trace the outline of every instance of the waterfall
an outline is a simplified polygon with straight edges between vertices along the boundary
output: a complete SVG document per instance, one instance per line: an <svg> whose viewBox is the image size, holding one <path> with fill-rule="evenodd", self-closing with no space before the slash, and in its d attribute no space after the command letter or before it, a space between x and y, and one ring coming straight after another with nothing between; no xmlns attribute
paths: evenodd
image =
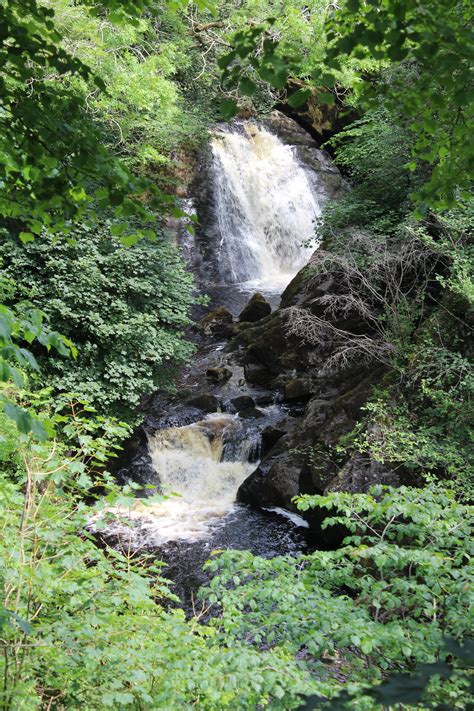
<svg viewBox="0 0 474 711"><path fill-rule="evenodd" d="M238 127L216 133L212 141L213 161L213 182L216 226L219 236L219 262L223 281L243 285L248 289L281 292L308 260L314 249L304 244L315 235L315 220L320 215L323 192L318 195L312 186L305 168L298 161L294 148L285 144L263 126L246 122Z"/></svg>
<svg viewBox="0 0 474 711"><path fill-rule="evenodd" d="M233 508L237 490L255 467L247 458L249 446L246 438L241 438L242 423L235 415L213 414L192 425L161 430L149 438L149 449L152 461L164 495L164 500L155 503L137 502L131 510L114 509L107 512L118 515L117 524L109 526L109 530L122 537L130 537L137 542L144 540L159 546L175 540L196 541L206 537L213 526L218 525ZM131 531L121 520L123 517L137 521L140 529ZM226 454L226 442L237 439L237 445L230 448L231 454Z"/></svg>

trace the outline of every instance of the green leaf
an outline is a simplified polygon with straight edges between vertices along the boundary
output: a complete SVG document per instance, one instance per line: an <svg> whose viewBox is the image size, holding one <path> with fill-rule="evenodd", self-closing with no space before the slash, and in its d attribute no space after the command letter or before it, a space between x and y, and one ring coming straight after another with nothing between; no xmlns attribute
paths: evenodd
<svg viewBox="0 0 474 711"><path fill-rule="evenodd" d="M26 243L34 241L35 237L33 233L31 232L25 232L23 231L19 233L19 237L22 243Z"/></svg>
<svg viewBox="0 0 474 711"><path fill-rule="evenodd" d="M253 81L246 77L240 79L239 85L239 89L242 94L250 97L254 95L256 90L256 85Z"/></svg>
<svg viewBox="0 0 474 711"><path fill-rule="evenodd" d="M221 99L220 106L220 111L221 115L224 120L228 121L235 117L239 110L237 102L233 99L226 99Z"/></svg>
<svg viewBox="0 0 474 711"><path fill-rule="evenodd" d="M292 108L298 108L304 104L308 99L311 95L311 88L301 88L292 94L288 97L287 102Z"/></svg>

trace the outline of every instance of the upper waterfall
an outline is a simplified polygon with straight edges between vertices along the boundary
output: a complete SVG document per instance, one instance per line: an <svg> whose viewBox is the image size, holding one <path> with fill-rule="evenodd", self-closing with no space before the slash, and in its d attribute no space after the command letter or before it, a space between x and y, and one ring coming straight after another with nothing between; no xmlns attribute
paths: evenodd
<svg viewBox="0 0 474 711"><path fill-rule="evenodd" d="M212 139L215 215L219 236L219 263L221 274L225 281L268 291L282 291L308 260L314 248L309 247L304 243L315 236L315 220L320 214L324 191L318 194L310 180L306 169L298 160L292 147L283 143L279 138L261 125L246 122L236 127L216 133Z"/></svg>

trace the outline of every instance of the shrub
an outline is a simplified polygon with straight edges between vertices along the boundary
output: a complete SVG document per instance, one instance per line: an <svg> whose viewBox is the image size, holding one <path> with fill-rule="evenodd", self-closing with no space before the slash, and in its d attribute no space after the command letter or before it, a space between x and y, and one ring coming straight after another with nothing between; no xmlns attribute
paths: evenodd
<svg viewBox="0 0 474 711"><path fill-rule="evenodd" d="M462 640L471 634L470 612L472 564L468 556L472 508L456 502L452 492L433 485L425 489L375 487L367 494L333 493L327 496L305 496L297 499L300 510L321 506L329 511L324 526L343 525L349 533L339 551L319 551L303 557L266 560L246 552L228 551L208 564L208 568L219 573L202 593L221 613L211 622L222 638L240 640L257 649L290 651L305 670L311 672L321 708L325 699L340 695L342 678L345 691L356 695L347 708L364 709L381 708L366 694L371 686L379 684L389 671L414 669L419 663L433 663L451 657L445 646L446 637ZM470 700L468 675L458 667L444 683L434 680L424 695L421 708L432 708L444 703L451 708L465 708Z"/></svg>
<svg viewBox="0 0 474 711"><path fill-rule="evenodd" d="M57 330L69 337L78 347L77 359L38 358L47 382L60 392L75 392L102 410L130 418L141 395L155 388L168 385L175 365L186 361L193 350L184 337L184 331L189 322L189 311L193 302L191 274L187 273L178 251L162 234L156 242L143 241L131 247L125 247L111 233L111 224L105 221L91 229L85 225L74 230L70 239L49 237L45 235L23 246L3 235L4 275L16 279L16 292L12 301L19 313L31 306L42 310Z"/></svg>

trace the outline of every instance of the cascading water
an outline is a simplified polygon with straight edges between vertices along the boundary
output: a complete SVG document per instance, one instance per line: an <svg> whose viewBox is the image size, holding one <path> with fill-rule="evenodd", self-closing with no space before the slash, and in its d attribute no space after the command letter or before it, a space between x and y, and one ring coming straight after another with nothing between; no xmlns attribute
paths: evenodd
<svg viewBox="0 0 474 711"><path fill-rule="evenodd" d="M191 425L160 430L149 438L149 451L163 494L161 501L137 502L132 510L112 509L108 513L117 515L117 520L108 528L127 542L138 545L146 541L147 545L161 546L171 541L197 541L209 535L210 530L222 521L232 510L238 488L256 466L249 461L252 450L252 438L241 438L242 424L238 417L225 414L216 414ZM131 518L140 525L132 530L126 524Z"/></svg>
<svg viewBox="0 0 474 711"><path fill-rule="evenodd" d="M152 549L168 566L166 574L175 581L176 589L190 609L194 591L207 580L201 567L213 550L224 548L250 549L256 554L268 557L305 550L305 522L297 515L276 507L264 512L236 503L238 488L258 465L265 428L278 431L278 426L288 420L288 413L274 402L274 394L246 381L244 369L238 357L226 354L223 343L203 346L194 364L179 382L183 395L176 395L170 412L158 417L158 429L148 436L148 452L137 465L145 469L143 478L133 469L132 477L145 484L159 484L163 494L162 499L136 500L131 508L107 510L105 521L92 520L91 530L104 532L107 539L123 549ZM315 221L327 196L325 181L330 171L324 163L327 159L315 149L320 167L311 172L298 160L296 148L287 145L263 125L246 122L224 128L212 137L211 184L206 187L214 207L204 233L213 251L209 259L217 258L220 280L219 284L202 282L203 291L209 292L208 286L218 288L216 306L229 305L234 314L239 312L238 303L249 298L246 292L260 290L270 296L281 292L310 257L314 247L305 246L304 242L315 238ZM189 415L190 394L211 394L224 412L207 415L194 411ZM211 366L229 366L233 376L212 386L205 374ZM238 411L235 399L265 405Z"/></svg>
<svg viewBox="0 0 474 711"><path fill-rule="evenodd" d="M216 133L212 142L215 215L220 242L218 259L221 276L225 282L240 284L247 290L251 289L269 292L281 292L308 260L315 247L308 247L307 242L315 237L315 221L321 212L321 205L325 197L323 189L319 194L309 179L307 171L299 162L292 147L287 145L263 126L247 122L229 130Z"/></svg>
<svg viewBox="0 0 474 711"><path fill-rule="evenodd" d="M165 502L151 506L151 512L155 518L157 541L164 543L170 540L197 540L208 534L210 528L232 510L238 488L255 467L247 459L244 442L233 454L232 460L226 461L224 454L225 444L241 427L238 418L228 415L209 415L205 420L189 426L158 431L150 440L149 445L152 461L160 480L163 492L170 497Z"/></svg>

